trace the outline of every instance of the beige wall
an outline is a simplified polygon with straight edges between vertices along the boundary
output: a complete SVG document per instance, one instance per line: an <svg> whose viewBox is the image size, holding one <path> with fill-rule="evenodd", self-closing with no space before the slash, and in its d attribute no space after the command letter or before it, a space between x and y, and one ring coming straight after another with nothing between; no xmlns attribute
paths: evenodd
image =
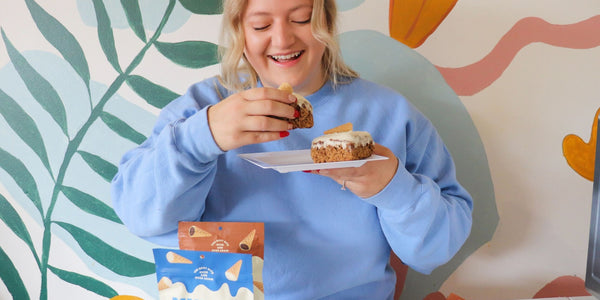
<svg viewBox="0 0 600 300"><path fill-rule="evenodd" d="M578 174L567 164L562 152L562 139L569 134L576 134L588 141L594 116L600 105L600 41L584 48L575 44L578 38L554 45L538 42L527 43L518 49L498 77L474 93L458 95L478 131L487 156L500 221L493 237L464 261L439 289L445 294L455 293L466 299L514 299L530 297L545 284L562 275L584 276L592 183ZM596 0L511 0L459 0L450 14L424 44L413 50L429 60L434 67L460 69L485 59L520 20L534 16L551 24L568 26L600 15L600 3ZM35 25L24 1L0 0L0 26L15 48L55 86L67 109L70 133L74 133L85 119L79 113L89 113L85 90L54 47L48 43ZM38 4L67 28L80 43L89 65L93 91L101 91L119 75L107 61L98 42L97 29L86 18L91 1L62 1L38 0ZM135 295L148 299L152 298L153 275L137 277L118 275L97 264L83 253L76 242L58 226L54 224L50 263L100 280L121 294ZM47 147L51 161L60 161L67 141L44 111L35 105L13 68L4 41L0 39L0 88L22 106L37 123ZM146 261L153 261L149 249L155 246L133 237L120 225L87 215L61 197L55 212L56 220L72 223L91 232L115 248ZM181 67L151 48L134 72L181 95L191 83L218 73L218 65L197 69ZM372 30L388 36L388 0L339 1L342 12L341 31ZM203 40L216 43L220 16L192 15L177 4L173 14L178 17L165 28L161 41ZM25 251L26 243L4 222L0 222L0 246L15 266L32 298L38 298L41 284L40 273L31 252ZM20 139L0 115L0 148L20 158L36 179L44 208L48 207L52 181L29 147ZM30 234L36 250L41 253L44 227L29 200L11 176L0 168L0 193L14 209ZM140 133L147 134L159 109L148 104L124 84L105 109L119 116L134 115L126 121ZM121 154L135 144L115 136L103 126L92 127L83 148L92 149L109 162L116 164ZM105 203L109 205L108 184L92 171L76 155L68 181L83 188ZM128 27L122 14L110 14L120 63L126 66L143 45ZM96 294L68 283L50 273L48 284L48 299L103 298ZM167 4L140 0L142 9L151 6L156 9L142 12L148 19L160 17ZM120 12L119 1L105 1L108 11ZM7 286L0 281L0 299L11 297ZM521 38L534 41L536 32L521 31ZM147 36L155 30L148 21ZM53 170L58 171L58 162L50 162ZM45 70L44 66L60 66L55 70ZM587 32L581 32L581 39L587 38ZM74 81L60 81L66 76ZM596 33L600 32L600 25L595 25Z"/></svg>

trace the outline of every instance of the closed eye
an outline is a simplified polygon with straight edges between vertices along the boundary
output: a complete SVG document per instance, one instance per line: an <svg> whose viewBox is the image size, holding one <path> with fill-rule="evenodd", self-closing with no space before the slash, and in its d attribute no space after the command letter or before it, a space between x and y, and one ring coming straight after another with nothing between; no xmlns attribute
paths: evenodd
<svg viewBox="0 0 600 300"><path fill-rule="evenodd" d="M256 31L261 31L266 29L271 25L266 25L264 26L258 27L254 27L252 28Z"/></svg>
<svg viewBox="0 0 600 300"><path fill-rule="evenodd" d="M306 19L308 20L300 21L293 21L294 23L301 24L307 24L311 22L311 18Z"/></svg>

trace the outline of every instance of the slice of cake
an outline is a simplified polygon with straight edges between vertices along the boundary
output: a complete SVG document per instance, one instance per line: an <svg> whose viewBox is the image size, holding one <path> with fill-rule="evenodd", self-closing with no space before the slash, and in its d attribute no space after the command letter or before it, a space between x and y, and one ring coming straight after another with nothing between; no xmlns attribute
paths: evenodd
<svg viewBox="0 0 600 300"><path fill-rule="evenodd" d="M297 99L296 103L291 104L299 113L299 117L292 119L287 120L293 125L293 129L298 128L310 128L314 125L313 116L313 111L312 106L308 100L304 97L298 94L293 92L291 85L287 83L284 83L279 86L279 90L284 90L289 92L293 94Z"/></svg>
<svg viewBox="0 0 600 300"><path fill-rule="evenodd" d="M323 136L313 139L311 146L311 159L316 163L357 160L367 158L373 154L374 146L374 142L370 134L365 131L353 131L352 123L346 123L335 128L325 131Z"/></svg>

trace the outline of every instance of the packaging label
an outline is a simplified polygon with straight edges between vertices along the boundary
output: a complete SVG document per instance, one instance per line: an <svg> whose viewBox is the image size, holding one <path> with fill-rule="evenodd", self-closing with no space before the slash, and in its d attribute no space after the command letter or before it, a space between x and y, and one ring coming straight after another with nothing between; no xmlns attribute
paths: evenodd
<svg viewBox="0 0 600 300"><path fill-rule="evenodd" d="M216 299L254 300L253 290L252 259L251 254L231 253L169 249L160 249L153 249L156 268L159 296L161 300L183 299L190 300L211 300Z"/></svg>

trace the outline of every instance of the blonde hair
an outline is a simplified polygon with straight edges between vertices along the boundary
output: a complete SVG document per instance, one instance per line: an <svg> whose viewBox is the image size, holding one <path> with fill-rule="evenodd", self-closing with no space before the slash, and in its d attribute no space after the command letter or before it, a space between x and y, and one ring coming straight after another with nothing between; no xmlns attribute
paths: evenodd
<svg viewBox="0 0 600 300"><path fill-rule="evenodd" d="M258 75L244 56L245 39L242 21L242 17L247 6L247 0L225 0L223 4L223 16L219 48L219 52L221 64L221 74L218 79L227 88L234 91L238 91L257 86ZM313 7L311 19L311 29L315 38L326 46L322 60L322 67L326 78L332 81L334 86L349 79L358 77L358 73L345 64L342 58L337 37L337 8L334 0L313 0Z"/></svg>

